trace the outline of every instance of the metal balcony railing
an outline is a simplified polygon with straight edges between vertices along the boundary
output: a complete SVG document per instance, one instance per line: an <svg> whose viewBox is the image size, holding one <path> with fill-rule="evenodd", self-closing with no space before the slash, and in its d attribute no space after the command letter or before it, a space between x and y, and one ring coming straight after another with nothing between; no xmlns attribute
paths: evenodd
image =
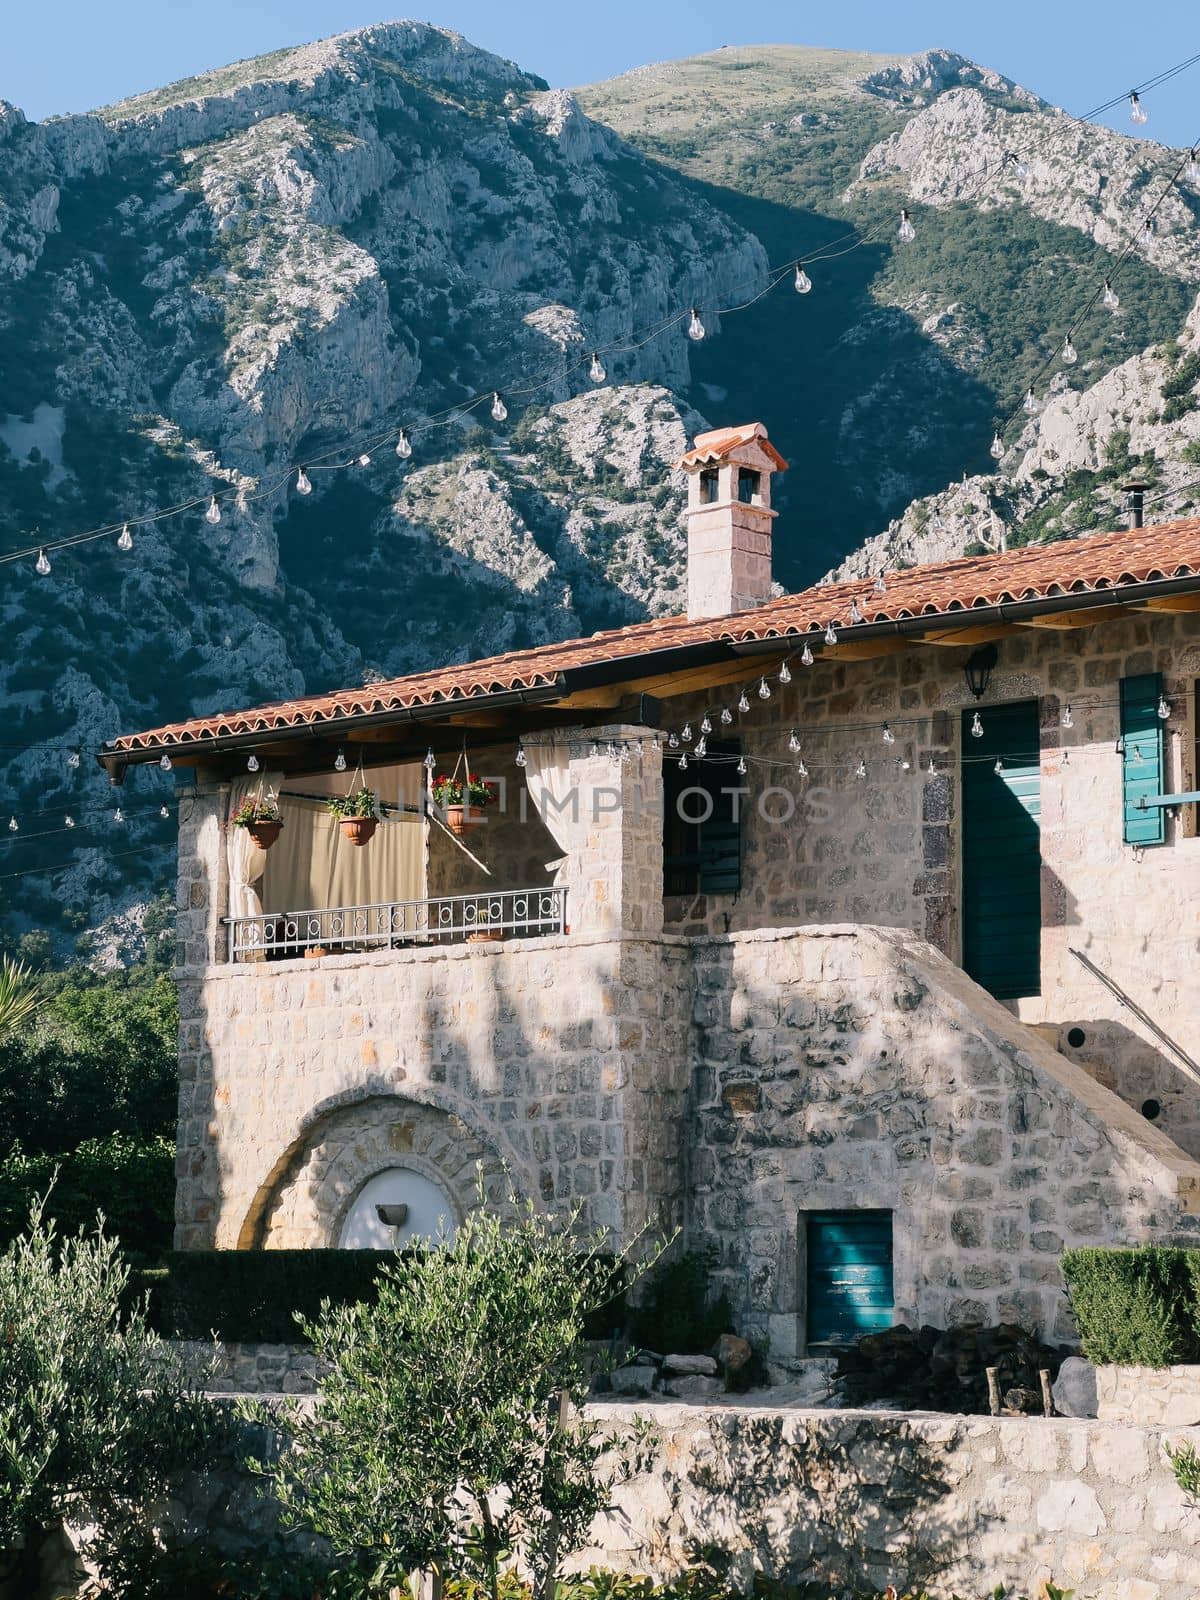
<svg viewBox="0 0 1200 1600"><path fill-rule="evenodd" d="M299 957L310 951L351 951L566 933L566 888L560 887L523 889L359 906L266 913L253 917L225 919L228 930L228 959L232 962Z"/></svg>

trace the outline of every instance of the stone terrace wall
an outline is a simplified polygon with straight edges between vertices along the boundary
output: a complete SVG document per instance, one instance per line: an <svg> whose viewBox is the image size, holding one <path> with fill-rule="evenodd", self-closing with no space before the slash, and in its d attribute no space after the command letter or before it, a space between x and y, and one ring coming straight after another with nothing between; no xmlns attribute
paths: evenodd
<svg viewBox="0 0 1200 1600"><path fill-rule="evenodd" d="M1151 1098L1161 1105L1158 1125L1200 1157L1200 1094L1179 1063L1068 954L1070 945L1084 950L1195 1058L1200 1058L1200 1009L1195 1005L1196 903L1200 896L1200 844L1190 807L1168 825L1168 844L1140 851L1122 843L1118 698L1120 676L1160 671L1172 710L1165 727L1166 783L1172 793L1194 789L1194 685L1200 677L1200 615L1144 615L1085 629L1037 628L998 640L999 661L978 709L1035 696L1042 699L1042 996L1019 1003L1022 1019L1056 1027L1061 1048L1138 1109ZM717 933L802 923L858 923L911 928L958 962L962 955L958 915L960 836L958 765L962 710L975 707L961 669L971 649L942 646L865 661L818 659L810 669L793 663L793 681L753 708L739 728L748 754L780 762L768 780L757 766L745 810L742 894L669 905L668 928ZM797 802L795 819L782 828L765 819L757 801L767 781L789 789ZM786 737L795 727L813 776L806 785L791 775ZM693 697L665 702L663 717L673 725L699 717L704 703ZM898 742L884 747L877 729L890 718ZM1061 729L1061 710L1067 700L1073 704L1074 728ZM866 782L851 775L861 754L869 765ZM784 802L775 797L763 809L776 816ZM940 767L935 777L925 770L932 754ZM1079 1045L1066 1038L1077 1027L1085 1036Z"/></svg>
<svg viewBox="0 0 1200 1600"><path fill-rule="evenodd" d="M1073 1335L1057 1259L1064 1246L1186 1237L1198 1221L1185 1213L1200 1202L1200 1167L1109 1091L1054 1051L928 945L896 929L818 928L700 940L695 946L693 1111L689 1241L717 1246L722 1274L751 1336L769 1336L772 1355L785 1359L804 1350L805 1211L877 1206L894 1212L896 1319L914 1326L1015 1321L1055 1338Z"/></svg>
<svg viewBox="0 0 1200 1600"><path fill-rule="evenodd" d="M667 1578L687 1566L695 1549L713 1546L748 1590L755 1571L793 1582L812 1575L839 1585L916 1587L928 1582L936 1594L983 1595L1001 1581L1013 1594L1037 1594L1046 1578L1096 1600L1191 1600L1200 1590L1200 1512L1179 1491L1162 1447L1181 1438L1159 1430L1085 1421L757 1409L668 1406L648 1411L655 1428L647 1471L619 1490L616 1511L599 1522L579 1566L595 1561ZM594 1407L618 1428L630 1427L638 1412L629 1406Z"/></svg>

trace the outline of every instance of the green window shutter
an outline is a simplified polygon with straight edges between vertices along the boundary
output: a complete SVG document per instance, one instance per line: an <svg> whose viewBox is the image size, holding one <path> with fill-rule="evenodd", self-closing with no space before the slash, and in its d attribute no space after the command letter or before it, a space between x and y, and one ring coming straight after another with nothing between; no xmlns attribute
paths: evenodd
<svg viewBox="0 0 1200 1600"><path fill-rule="evenodd" d="M1162 844L1165 840L1165 809L1161 807L1140 809L1139 799L1164 793L1164 746L1163 723L1156 713L1163 686L1161 674L1152 673L1123 678L1120 683L1120 712L1121 716L1123 836L1125 842L1144 846Z"/></svg>

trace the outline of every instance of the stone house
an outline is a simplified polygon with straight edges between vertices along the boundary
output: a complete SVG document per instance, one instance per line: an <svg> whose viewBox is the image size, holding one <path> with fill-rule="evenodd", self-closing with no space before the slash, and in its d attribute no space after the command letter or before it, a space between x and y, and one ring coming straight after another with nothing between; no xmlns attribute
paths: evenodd
<svg viewBox="0 0 1200 1600"><path fill-rule="evenodd" d="M1018 1320L1051 1334L1069 1329L1056 1257L1066 1245L1191 1237L1200 1203L1199 1012L1194 1002L1200 894L1195 704L1200 670L1200 519L1143 527L775 596L771 576L771 475L785 466L760 424L702 434L678 465L688 478L688 614L390 681L187 722L112 741L100 754L113 779L166 755L179 771L180 1088L177 1239L183 1249L382 1244L455 1223L474 1202L477 1164L494 1193L502 1171L546 1207L575 1203L619 1239L645 1224L681 1226L690 1245L711 1245L744 1324L782 1359L883 1323ZM468 771L493 780L499 796L457 831L429 798L432 776ZM361 784L375 792L378 829L365 847L348 844L322 802ZM239 801L276 794L285 827L266 851L227 820Z"/></svg>

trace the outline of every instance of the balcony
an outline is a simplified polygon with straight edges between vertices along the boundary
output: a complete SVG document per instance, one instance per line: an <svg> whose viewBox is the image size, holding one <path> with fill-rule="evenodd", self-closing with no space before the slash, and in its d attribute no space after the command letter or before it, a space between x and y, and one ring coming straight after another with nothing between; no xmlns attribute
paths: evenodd
<svg viewBox="0 0 1200 1600"><path fill-rule="evenodd" d="M540 887L321 909L277 911L252 916L223 919L228 932L228 960L234 962L292 959L319 954L472 942L567 933L565 887Z"/></svg>

